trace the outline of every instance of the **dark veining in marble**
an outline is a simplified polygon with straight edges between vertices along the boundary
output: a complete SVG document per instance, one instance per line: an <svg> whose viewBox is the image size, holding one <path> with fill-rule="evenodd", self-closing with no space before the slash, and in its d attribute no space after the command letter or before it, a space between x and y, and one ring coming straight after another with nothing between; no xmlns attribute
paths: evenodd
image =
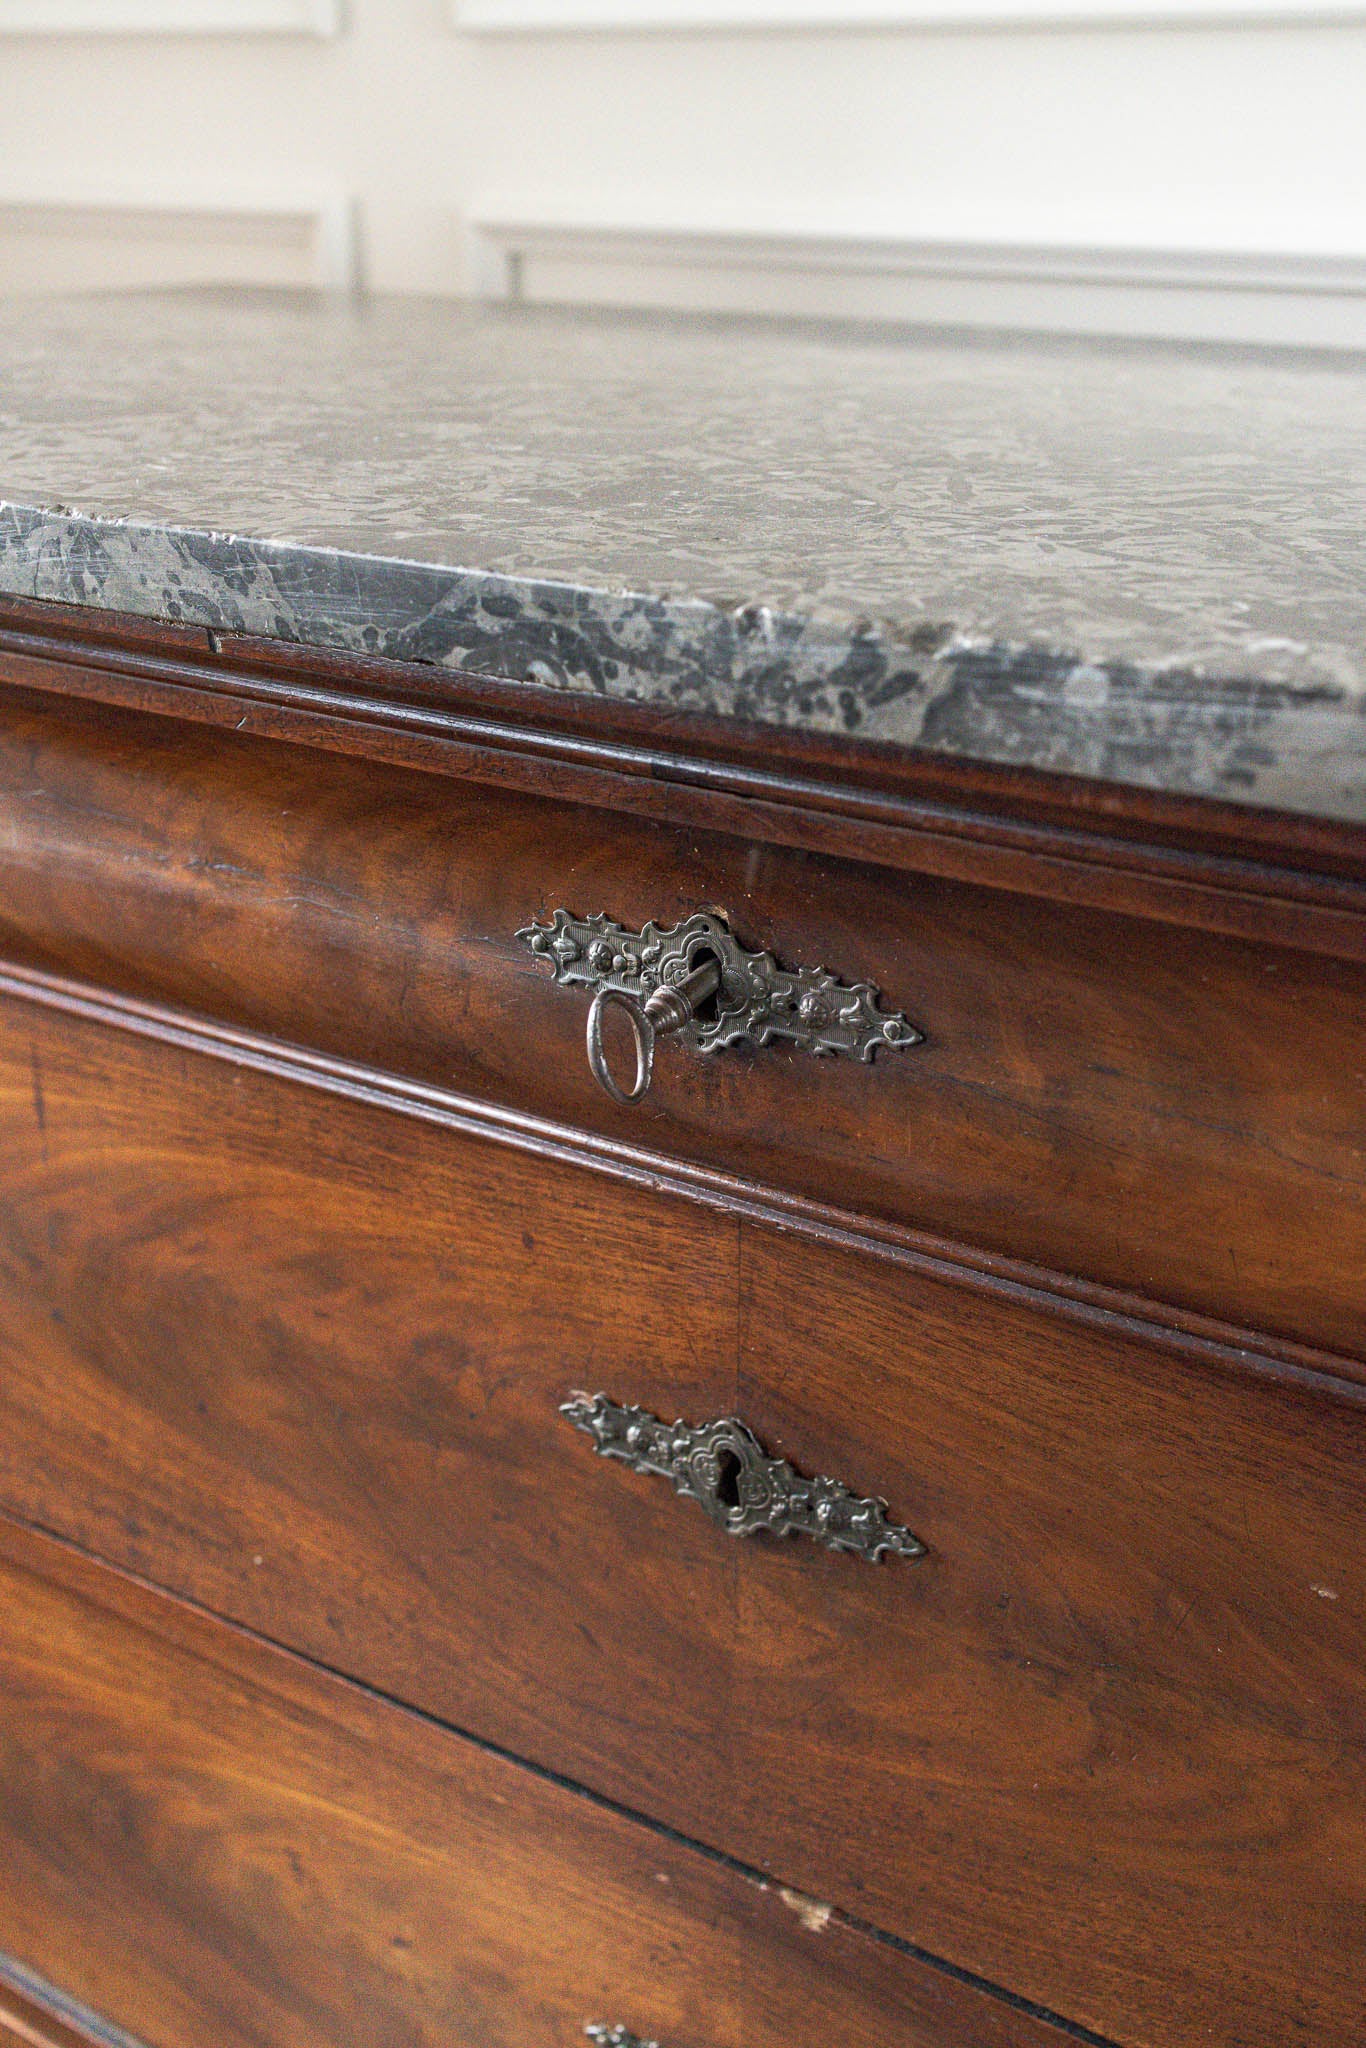
<svg viewBox="0 0 1366 2048"><path fill-rule="evenodd" d="M807 329L387 303L357 311L281 299L172 296L0 305L0 590L609 694L1173 790L1366 820L1366 374L1358 362L828 333Z"/></svg>

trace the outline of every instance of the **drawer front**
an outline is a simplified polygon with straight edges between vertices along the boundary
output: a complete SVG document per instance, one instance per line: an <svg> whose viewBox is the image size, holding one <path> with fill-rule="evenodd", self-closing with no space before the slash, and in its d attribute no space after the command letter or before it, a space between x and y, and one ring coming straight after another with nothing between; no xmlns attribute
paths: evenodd
<svg viewBox="0 0 1366 2048"><path fill-rule="evenodd" d="M0 1007L0 1504L451 1722L530 1757L1115 2039L1170 2044L1355 2043L1366 1876L1361 1490L1363 1411L1302 1393L1183 1367L1161 1350L685 1202L13 1001ZM557 1411L575 1387L695 1423L739 1413L771 1453L887 1502L928 1553L871 1564L804 1539L733 1541L664 1481L602 1458Z"/></svg>
<svg viewBox="0 0 1366 2048"><path fill-rule="evenodd" d="M1165 1301L1360 1357L1360 1294L1366 1270L1366 965L713 835L694 833L305 750L12 694L0 699L0 950L497 1105ZM584 992L557 986L515 934L558 909L670 925L706 906L725 910L746 945L874 987L927 1034L924 1045L880 1052L873 1066L775 1048L703 1059L664 1042L651 1095L635 1111L614 1106L588 1073Z"/></svg>
<svg viewBox="0 0 1366 2048"><path fill-rule="evenodd" d="M6 1693L0 1757L0 1936L25 1965L155 2048L584 2048L586 2023L620 2025L667 2048L780 2048L834 2041L856 2048L1063 2048L1066 2037L1046 2024L666 1838L276 1651L0 1523L0 1654ZM29 2033L44 2048L77 2048L77 2033Z"/></svg>

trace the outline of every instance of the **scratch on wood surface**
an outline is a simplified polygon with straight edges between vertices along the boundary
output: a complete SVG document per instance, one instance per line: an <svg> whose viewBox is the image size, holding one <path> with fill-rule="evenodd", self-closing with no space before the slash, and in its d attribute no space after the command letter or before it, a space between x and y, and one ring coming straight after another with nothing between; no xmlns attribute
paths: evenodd
<svg viewBox="0 0 1366 2048"><path fill-rule="evenodd" d="M815 1934L823 1932L831 1919L834 1908L829 1904L821 1902L786 1887L778 1887L778 1895L783 1904L796 1913L806 1930Z"/></svg>

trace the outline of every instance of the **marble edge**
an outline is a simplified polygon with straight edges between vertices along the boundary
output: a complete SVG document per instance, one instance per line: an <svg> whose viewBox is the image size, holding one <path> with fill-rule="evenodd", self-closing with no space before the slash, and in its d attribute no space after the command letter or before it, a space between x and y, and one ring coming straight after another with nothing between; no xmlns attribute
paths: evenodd
<svg viewBox="0 0 1366 2048"><path fill-rule="evenodd" d="M1366 823L1366 700L1329 681L1305 684L1203 672L1188 665L1108 660L1046 645L998 641L923 622L902 630L883 620L804 617L753 604L730 609L705 601L352 553L346 550L0 500L0 593L480 674L488 677L1060 773L1151 789Z"/></svg>

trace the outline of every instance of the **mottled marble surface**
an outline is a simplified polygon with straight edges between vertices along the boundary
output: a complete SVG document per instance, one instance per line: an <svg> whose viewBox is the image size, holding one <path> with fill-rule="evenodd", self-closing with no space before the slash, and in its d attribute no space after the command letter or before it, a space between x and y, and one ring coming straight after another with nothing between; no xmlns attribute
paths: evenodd
<svg viewBox="0 0 1366 2048"><path fill-rule="evenodd" d="M389 301L357 309L276 295L164 294L0 305L0 590L437 664L1172 790L1366 821L1366 366L1359 360L925 336Z"/></svg>

